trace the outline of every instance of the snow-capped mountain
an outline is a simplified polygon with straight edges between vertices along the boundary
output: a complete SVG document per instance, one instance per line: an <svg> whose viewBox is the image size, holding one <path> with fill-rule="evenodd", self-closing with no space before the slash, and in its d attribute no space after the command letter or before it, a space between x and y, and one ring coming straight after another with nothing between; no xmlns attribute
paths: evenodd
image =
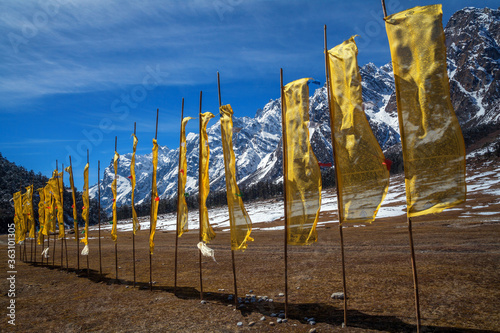
<svg viewBox="0 0 500 333"><path fill-rule="evenodd" d="M465 8L455 13L450 19L445 29L448 52L448 63L452 101L462 129L483 124L493 125L500 122L500 50L499 46L500 30L500 10ZM237 161L236 165L240 188L261 182L279 182L282 175L281 146L281 112L280 99L271 100L261 109L257 110L254 118L246 117L234 117L233 145ZM362 79L364 107L368 119L373 131L383 150L398 149L400 140L392 68L390 63L381 67L370 63L360 68ZM326 87L320 87L316 89L310 85L310 136L314 152L320 162L332 162L331 134L327 101ZM178 150L160 146L157 179L158 191L162 199L176 196L177 185ZM220 122L216 121L207 129L211 154L210 159L209 175L213 192L225 189L224 168L220 135ZM136 155L136 167L137 185L135 194L137 204L150 199L152 176L152 154ZM191 133L187 134L187 159L188 165L186 191L190 193L197 193L198 149L198 134ZM130 204L131 190L129 175L131 153L120 156L118 174L118 205ZM114 176L112 162L105 170L101 188L101 202L106 209L110 209L112 204L111 183ZM90 189L91 198L97 196L97 184Z"/></svg>

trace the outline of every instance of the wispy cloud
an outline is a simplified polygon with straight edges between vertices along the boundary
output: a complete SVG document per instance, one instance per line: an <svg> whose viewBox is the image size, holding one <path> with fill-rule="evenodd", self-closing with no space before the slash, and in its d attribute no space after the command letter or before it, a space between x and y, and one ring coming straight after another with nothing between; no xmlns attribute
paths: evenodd
<svg viewBox="0 0 500 333"><path fill-rule="evenodd" d="M62 143L75 142L79 140L72 140L50 139L27 139L19 142L0 142L0 147L5 148L17 148L21 147L32 148L33 145L45 145L57 143Z"/></svg>

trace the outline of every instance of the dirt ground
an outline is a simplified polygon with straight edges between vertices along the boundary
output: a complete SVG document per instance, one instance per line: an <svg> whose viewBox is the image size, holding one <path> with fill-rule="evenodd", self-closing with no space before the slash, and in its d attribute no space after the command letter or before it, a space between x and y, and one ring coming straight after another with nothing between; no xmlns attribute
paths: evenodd
<svg viewBox="0 0 500 333"><path fill-rule="evenodd" d="M101 233L102 277L99 266L98 231L91 232L88 274L86 257L80 255L80 271L77 270L77 252L74 238L67 240L67 254L61 259L61 241L57 240L54 257L51 237L50 259L42 265L40 256L41 246L36 247L37 255L32 258L30 241L26 245L26 261L17 260L15 271L15 326L8 324L9 289L7 259L7 235L0 235L1 313L0 331L33 332L282 332L346 332L416 332L414 297L407 222L404 216L376 220L372 225L355 227L350 224L343 228L345 252L348 304L346 329L342 327L344 315L342 300L330 298L333 292L342 292L342 270L338 223L319 226L319 241L314 245L302 247L288 246L288 317L286 323L277 323L277 317L284 308L285 298L278 295L285 292L284 275L283 230L252 232L255 239L244 253L235 252L238 296L255 295L255 299L236 307L227 297L234 292L229 233L218 230L217 237L210 245L215 251L217 263L208 258L203 259L203 287L205 304L200 303L200 279L196 231L185 234L179 240L177 289L174 295L174 264L175 238L173 232L156 232L152 267L153 291L149 287L148 230L140 231L135 238L136 254L136 286L133 285L132 233L124 232L118 234L118 280L116 280L115 249L108 231ZM470 196L467 200L489 207L490 215L458 219L456 210L414 219L413 227L423 332L500 332L500 213L498 197ZM332 220L332 211L321 214L321 221ZM274 301L257 301L264 295ZM312 325L305 319L312 317L317 324ZM267 225L282 225L282 220Z"/></svg>

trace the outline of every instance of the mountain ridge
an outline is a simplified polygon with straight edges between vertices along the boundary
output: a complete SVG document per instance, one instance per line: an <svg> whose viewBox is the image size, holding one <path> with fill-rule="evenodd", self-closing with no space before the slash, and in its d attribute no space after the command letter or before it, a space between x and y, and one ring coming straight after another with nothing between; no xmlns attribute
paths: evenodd
<svg viewBox="0 0 500 333"><path fill-rule="evenodd" d="M476 129L486 127L490 132L500 121L500 46L500 10L466 7L452 15L445 29L451 97L454 108L467 141L467 133L473 132L475 136L488 135ZM271 99L263 108L257 110L254 117L233 117L235 132L233 137L238 183L241 188L267 182L278 183L282 177L281 154L281 108L279 99ZM401 152L393 73L391 62L378 68L372 62L360 67L365 114L383 151ZM323 85L314 90L310 99L310 138L313 149L319 161L325 163L332 162L331 134L326 89ZM178 150L160 146L159 153L157 184L161 199L175 198L177 189L177 174ZM225 191L224 168L220 135L220 123L218 119L207 128L211 155L209 165L211 192ZM152 178L151 154L136 155L136 167L137 183L135 196L137 204L145 203L150 197ZM189 133L186 140L188 165L186 191L191 194L197 193L198 147L198 133ZM120 157L118 172L118 205L130 205L131 192L129 176L131 154L125 154ZM105 170L101 188L101 202L108 212L112 204L111 185L114 175L111 163ZM96 196L97 184L91 188L91 198Z"/></svg>

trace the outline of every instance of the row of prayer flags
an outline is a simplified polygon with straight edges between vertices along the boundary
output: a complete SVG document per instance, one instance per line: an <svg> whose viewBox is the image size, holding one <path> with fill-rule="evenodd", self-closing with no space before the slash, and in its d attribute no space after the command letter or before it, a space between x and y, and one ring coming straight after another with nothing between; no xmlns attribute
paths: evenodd
<svg viewBox="0 0 500 333"><path fill-rule="evenodd" d="M462 134L451 103L446 64L446 52L441 18L442 10L440 5L413 8L387 17L386 26L393 63L401 138L403 149L408 217L439 212L465 201L465 152ZM357 49L354 36L328 51L327 63L332 135L335 152L335 162L339 192L340 222L373 222L388 189L389 176L384 155L370 127L363 109L361 78L357 61ZM286 171L287 210L289 231L287 238L289 244L309 244L317 240L316 226L321 204L321 172L309 140L309 98L308 77L288 83L284 88L284 110L286 133L284 148L287 152ZM221 133L225 164L227 197L231 229L231 249L244 250L251 239L251 221L243 205L239 189L236 183L235 158L232 146L232 110L229 104L220 107L221 119ZM200 235L203 242L208 243L216 236L209 222L206 201L209 191L208 164L210 152L206 130L208 121L215 116L208 112L201 114L199 196L200 194ZM51 192L39 189L45 205L43 232L50 231L55 207L59 224L59 237L65 237L62 213L62 174L55 171L49 183ZM184 193L187 173L185 127L190 117L182 119L178 183L178 237L187 231L187 207ZM14 194L15 220L20 231L29 231L32 238L33 213L23 209L23 202L28 202L33 190L31 186L26 197L19 192ZM158 200L156 178L158 143L153 139L153 171L150 252L154 249L154 232L157 218ZM117 221L116 210L117 187L116 176L119 155L116 151L113 161L115 176L112 184L113 200L113 218L112 239L116 242ZM88 163L84 172L84 206L82 214L86 224L84 244L88 244ZM132 190L132 206L135 186L135 155L137 138L134 134L134 150L131 168ZM133 206L134 234L139 228L136 211ZM71 169L67 168L73 193L73 202L75 194ZM17 240L24 240L23 235L19 234ZM76 222L76 207L72 213Z"/></svg>

